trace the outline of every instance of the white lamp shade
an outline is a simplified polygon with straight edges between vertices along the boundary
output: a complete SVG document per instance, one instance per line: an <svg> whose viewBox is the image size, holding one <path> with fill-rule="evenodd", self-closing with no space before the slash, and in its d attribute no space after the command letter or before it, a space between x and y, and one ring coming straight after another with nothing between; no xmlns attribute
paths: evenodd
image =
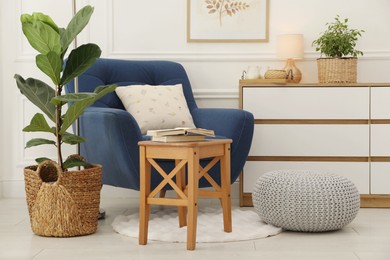
<svg viewBox="0 0 390 260"><path fill-rule="evenodd" d="M281 35L278 35L277 40L277 57L280 59L302 59L304 50L303 49L303 35L301 34L285 34Z"/></svg>

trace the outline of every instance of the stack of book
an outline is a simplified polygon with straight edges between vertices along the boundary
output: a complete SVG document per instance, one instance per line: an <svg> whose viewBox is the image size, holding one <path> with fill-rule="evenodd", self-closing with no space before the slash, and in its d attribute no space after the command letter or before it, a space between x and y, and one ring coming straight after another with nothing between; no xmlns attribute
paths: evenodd
<svg viewBox="0 0 390 260"><path fill-rule="evenodd" d="M215 136L214 132L215 131L201 128L173 128L175 129L147 130L147 135L151 136L151 141L164 142L188 142L201 141L205 140L206 136Z"/></svg>

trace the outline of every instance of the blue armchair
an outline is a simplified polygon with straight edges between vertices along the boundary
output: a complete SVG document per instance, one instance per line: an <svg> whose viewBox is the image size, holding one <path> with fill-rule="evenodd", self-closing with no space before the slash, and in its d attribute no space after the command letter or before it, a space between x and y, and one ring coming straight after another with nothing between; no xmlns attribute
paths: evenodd
<svg viewBox="0 0 390 260"><path fill-rule="evenodd" d="M160 85L172 85L181 83L185 97L196 127L213 129L218 137L225 137L233 140L231 148L231 184L237 179L245 163L251 145L254 123L253 115L246 111L235 109L206 109L198 108L194 99L190 83L183 67L178 63L166 61L137 61L106 59L98 59L96 63L79 78L79 92L92 92L98 85L115 84L122 86L137 84ZM101 164L103 168L103 184L132 189L139 190L139 153L138 142L149 138L142 135L139 127L133 116L126 111L116 93L110 93L88 108L79 120L79 133L88 140L80 146L80 152L89 162ZM217 183L221 183L217 173L219 165L208 171ZM170 161L163 161L159 163L168 172L174 167L174 163ZM152 186L155 187L161 180L161 175L152 173ZM67 93L75 92L73 82L65 87ZM200 188L209 186L208 182L202 179L199 184Z"/></svg>

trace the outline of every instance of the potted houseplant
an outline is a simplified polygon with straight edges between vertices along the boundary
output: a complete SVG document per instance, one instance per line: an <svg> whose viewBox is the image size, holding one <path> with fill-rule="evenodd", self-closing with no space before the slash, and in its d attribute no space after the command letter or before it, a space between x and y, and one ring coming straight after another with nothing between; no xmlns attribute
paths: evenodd
<svg viewBox="0 0 390 260"><path fill-rule="evenodd" d="M315 46L317 51L319 51L327 57L317 59L319 83L356 83L357 73L357 56L363 55L363 52L355 49L358 40L364 30L353 29L349 28L348 22L348 18L342 19L337 15L335 18L333 23L327 23L327 30L321 34L319 38L313 41L313 46Z"/></svg>
<svg viewBox="0 0 390 260"><path fill-rule="evenodd" d="M36 57L36 66L51 79L54 88L40 80L33 78L24 79L21 75L15 74L16 83L21 93L42 111L42 113L36 113L31 120L30 124L22 130L26 132L43 132L54 137L52 139L40 138L35 138L27 142L26 148L46 144L55 146L57 151L57 163L45 157L36 159L38 165L26 167L24 171L27 200L32 230L36 234L46 236L74 236L90 234L96 232L99 207L102 169L100 165L94 165L84 161L80 156L70 156L64 160L62 154L62 147L64 143L74 145L84 142L86 139L67 131L85 109L107 93L114 91L115 85L97 87L93 93L84 93L62 94L63 86L70 82L89 68L101 54L100 48L95 44L90 43L82 45L72 50L66 60L65 57L69 47L76 37L88 23L93 12L93 7L85 5L71 20L66 28L61 28L47 15L41 13L25 14L21 15L22 30L30 44L39 53ZM84 167L79 170L71 170L76 166ZM68 103L68 108L66 112L62 107ZM50 126L47 120L53 121L54 127Z"/></svg>

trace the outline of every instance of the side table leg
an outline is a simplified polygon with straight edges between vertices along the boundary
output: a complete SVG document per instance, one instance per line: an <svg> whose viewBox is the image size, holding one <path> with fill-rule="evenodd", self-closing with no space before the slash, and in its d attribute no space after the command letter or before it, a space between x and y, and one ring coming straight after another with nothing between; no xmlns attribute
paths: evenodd
<svg viewBox="0 0 390 260"><path fill-rule="evenodd" d="M232 225L231 202L231 196L230 191L231 187L230 183L231 179L230 166L230 144L226 144L225 147L225 151L224 156L221 157L220 166L221 164L221 187L223 196L222 196L221 201L223 213L224 232L232 232Z"/></svg>
<svg viewBox="0 0 390 260"><path fill-rule="evenodd" d="M188 149L188 155L187 153L188 163L188 211L187 242L187 250L194 250L196 243L197 220L198 200L198 186L199 178L198 180L199 168L199 148L193 149Z"/></svg>
<svg viewBox="0 0 390 260"><path fill-rule="evenodd" d="M186 186L185 183L185 165L176 175L176 183L179 188L184 192ZM180 228L187 225L186 216L187 212L186 211L186 207L184 206L178 206L178 210L179 226ZM178 165L181 161L182 160L175 160L175 164ZM180 196L178 195L177 195L178 197Z"/></svg>
<svg viewBox="0 0 390 260"><path fill-rule="evenodd" d="M139 220L140 218L139 227L139 245L146 245L148 237L148 225L150 213L150 205L147 204L147 198L150 194L151 176L151 167L150 163L146 159L145 147L140 145L140 207Z"/></svg>

